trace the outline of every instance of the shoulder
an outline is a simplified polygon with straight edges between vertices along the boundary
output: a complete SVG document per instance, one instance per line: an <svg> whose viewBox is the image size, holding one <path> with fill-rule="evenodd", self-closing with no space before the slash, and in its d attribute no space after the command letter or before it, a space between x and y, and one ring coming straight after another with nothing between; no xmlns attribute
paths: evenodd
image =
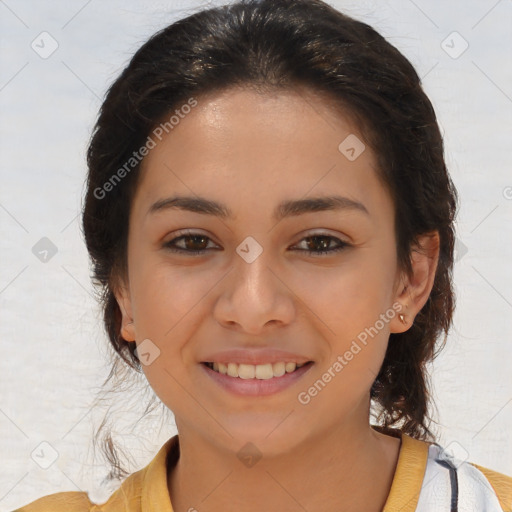
<svg viewBox="0 0 512 512"><path fill-rule="evenodd" d="M434 503L445 506L449 503L459 507L459 510L474 510L484 510L488 512L512 512L512 477L506 475L465 460L458 459L444 450L438 445L434 443L429 446L429 455L419 502L418 512L429 510L428 505Z"/></svg>
<svg viewBox="0 0 512 512"><path fill-rule="evenodd" d="M50 495L41 498L11 512L140 512L144 510L153 509L152 503L158 502L160 512L172 512L172 507L170 503L167 484L167 463L175 463L179 455L179 438L176 434L164 444L154 458L148 465L136 472L129 475L107 501L101 504L93 503L86 492L63 492Z"/></svg>
<svg viewBox="0 0 512 512"><path fill-rule="evenodd" d="M92 512L91 508L94 506L89 499L85 492L61 492L42 497L24 506L13 511L14 512Z"/></svg>
<svg viewBox="0 0 512 512"><path fill-rule="evenodd" d="M141 492L143 484L143 480L148 468L145 468L132 474L126 478L120 487L110 496L106 502L100 504L92 502L89 498L86 492L62 492L45 496L11 512L126 512L140 512L141 508Z"/></svg>
<svg viewBox="0 0 512 512"><path fill-rule="evenodd" d="M490 485L497 496L504 512L512 512L512 477L481 466L474 463L470 463L472 467L476 468L477 471L483 475L483 476Z"/></svg>

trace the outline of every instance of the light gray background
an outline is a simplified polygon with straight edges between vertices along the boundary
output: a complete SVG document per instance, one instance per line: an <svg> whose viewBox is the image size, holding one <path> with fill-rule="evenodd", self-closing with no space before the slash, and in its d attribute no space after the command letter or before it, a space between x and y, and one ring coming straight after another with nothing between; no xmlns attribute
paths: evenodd
<svg viewBox="0 0 512 512"><path fill-rule="evenodd" d="M0 204L0 338L2 353L0 360L0 512L9 511L41 496L60 491L89 490L93 499L103 500L112 490L97 488L106 468L91 459L91 429L102 415L89 410L94 394L107 374L105 355L106 340L89 279L88 258L78 226L85 173L85 149L101 100L107 88L142 43L157 30L207 3L187 1L56 1L0 0L0 157L1 175ZM458 299L455 323L446 348L432 369L441 441L472 461L512 476L512 371L512 302L510 262L512 258L512 183L510 146L512 103L511 28L512 2L503 0L437 2L422 0L358 1L330 0L332 5L374 26L414 63L435 106L445 138L447 162L461 198L455 280ZM156 420L145 423L140 433L131 435L119 427L119 439L133 456L133 471L148 463L165 440L176 432L174 424L167 425L162 432L155 431ZM41 47L42 31L46 31L59 43L56 52L44 59L30 47L33 41ZM44 263L31 250L45 236L57 247L57 253ZM46 470L37 465L34 451L48 458L54 449L60 457ZM466 41L470 47L457 57ZM135 419L143 412L133 406Z"/></svg>

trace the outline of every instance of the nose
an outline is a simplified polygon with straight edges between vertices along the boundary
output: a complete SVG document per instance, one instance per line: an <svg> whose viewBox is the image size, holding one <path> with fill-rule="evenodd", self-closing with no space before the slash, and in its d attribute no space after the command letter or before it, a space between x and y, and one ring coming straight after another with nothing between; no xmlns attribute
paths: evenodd
<svg viewBox="0 0 512 512"><path fill-rule="evenodd" d="M249 262L237 254L234 260L234 267L226 277L214 309L214 316L219 323L225 327L236 328L241 331L256 335L260 334L270 326L287 325L292 322L295 314L295 297L293 292L284 280L274 261L270 261L270 251L264 251L254 260Z"/></svg>

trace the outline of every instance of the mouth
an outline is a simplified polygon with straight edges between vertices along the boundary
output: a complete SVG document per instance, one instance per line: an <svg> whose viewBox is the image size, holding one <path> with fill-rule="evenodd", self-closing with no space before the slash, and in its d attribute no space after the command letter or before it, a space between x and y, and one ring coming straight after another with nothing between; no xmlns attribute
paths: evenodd
<svg viewBox="0 0 512 512"><path fill-rule="evenodd" d="M274 378L280 378L286 374L293 373L303 367L313 364L313 361L308 361L301 364L293 362L282 362L261 364L257 365L247 364L229 363L203 362L202 364L208 367L209 369L221 374L236 378L248 380L251 379L268 380Z"/></svg>
<svg viewBox="0 0 512 512"><path fill-rule="evenodd" d="M244 396L261 397L279 393L297 382L314 366L314 361L309 361L305 363L299 364L289 362L285 363L271 363L256 365L229 363L203 362L199 365L204 369L206 376L223 389L235 395Z"/></svg>

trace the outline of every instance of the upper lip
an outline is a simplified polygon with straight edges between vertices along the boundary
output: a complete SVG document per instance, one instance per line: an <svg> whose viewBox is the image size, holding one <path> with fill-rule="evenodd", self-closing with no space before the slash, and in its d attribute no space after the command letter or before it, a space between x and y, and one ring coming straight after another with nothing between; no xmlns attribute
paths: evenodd
<svg viewBox="0 0 512 512"><path fill-rule="evenodd" d="M275 349L233 349L214 353L205 357L202 362L232 363L243 364L257 365L269 363L286 362L294 362L297 364L303 364L312 361L310 358L289 352Z"/></svg>

